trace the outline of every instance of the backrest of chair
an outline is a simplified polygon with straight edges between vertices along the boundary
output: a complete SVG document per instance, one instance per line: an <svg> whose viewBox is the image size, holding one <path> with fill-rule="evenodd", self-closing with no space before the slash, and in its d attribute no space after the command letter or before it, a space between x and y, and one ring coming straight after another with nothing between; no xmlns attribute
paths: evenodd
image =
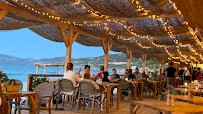
<svg viewBox="0 0 203 114"><path fill-rule="evenodd" d="M8 81L4 84L9 85L18 85L20 90L24 89L23 88L23 84L22 81L14 79L12 79Z"/></svg>
<svg viewBox="0 0 203 114"><path fill-rule="evenodd" d="M50 83L45 82L43 83L42 83L36 86L36 87L33 91L38 93L39 96L52 96L53 95L54 85L53 85Z"/></svg>
<svg viewBox="0 0 203 114"><path fill-rule="evenodd" d="M128 89L129 88L129 84L126 80L122 79L121 78L118 82L121 86L121 90Z"/></svg>
<svg viewBox="0 0 203 114"><path fill-rule="evenodd" d="M164 92L164 93L161 94L160 99L162 101L167 101L167 96L168 94Z"/></svg>
<svg viewBox="0 0 203 114"><path fill-rule="evenodd" d="M92 85L94 84L89 81L86 81L84 80L80 82L79 87L80 92L84 95L90 95L94 94L96 90L94 85Z"/></svg>
<svg viewBox="0 0 203 114"><path fill-rule="evenodd" d="M75 89L73 84L71 80L65 79L61 79L59 82L59 86L61 90L61 91L66 92L70 92L74 90Z"/></svg>
<svg viewBox="0 0 203 114"><path fill-rule="evenodd" d="M177 95L177 92L173 86L169 85L168 87L171 94L173 95Z"/></svg>

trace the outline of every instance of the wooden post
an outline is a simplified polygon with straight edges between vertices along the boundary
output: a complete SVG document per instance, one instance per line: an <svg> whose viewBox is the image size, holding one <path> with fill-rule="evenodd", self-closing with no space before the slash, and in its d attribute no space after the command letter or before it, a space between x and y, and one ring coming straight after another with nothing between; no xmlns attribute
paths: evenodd
<svg viewBox="0 0 203 114"><path fill-rule="evenodd" d="M56 73L58 76L58 65L57 68L57 73Z"/></svg>
<svg viewBox="0 0 203 114"><path fill-rule="evenodd" d="M0 10L0 20L9 12L5 10L4 10Z"/></svg>
<svg viewBox="0 0 203 114"><path fill-rule="evenodd" d="M146 58L146 54L144 53L142 53L142 72L145 71L145 66Z"/></svg>
<svg viewBox="0 0 203 114"><path fill-rule="evenodd" d="M39 66L37 63L36 68L36 74L38 74L38 70Z"/></svg>
<svg viewBox="0 0 203 114"><path fill-rule="evenodd" d="M46 72L46 66L45 64L44 71L44 75Z"/></svg>
<svg viewBox="0 0 203 114"><path fill-rule="evenodd" d="M156 60L157 60L154 56L153 59L153 72L157 71L156 70Z"/></svg>
<svg viewBox="0 0 203 114"><path fill-rule="evenodd" d="M164 73L164 67L165 59L162 59L161 62L161 72Z"/></svg>
<svg viewBox="0 0 203 114"><path fill-rule="evenodd" d="M104 52L105 55L104 60L104 71L108 71L108 62L109 56L109 52L112 46L112 44L108 38L107 41L102 40L101 43L102 41L102 45Z"/></svg>
<svg viewBox="0 0 203 114"><path fill-rule="evenodd" d="M127 61L127 69L130 69L131 67L131 63L132 49L127 47L126 48Z"/></svg>
<svg viewBox="0 0 203 114"><path fill-rule="evenodd" d="M65 64L65 72L67 68L67 63L70 63L71 62L71 58L72 46L73 43L79 35L81 33L77 32L74 36L73 33L73 27L72 25L68 31L68 32L67 36L66 34L63 27L59 27L60 32L62 36L66 47L66 51Z"/></svg>

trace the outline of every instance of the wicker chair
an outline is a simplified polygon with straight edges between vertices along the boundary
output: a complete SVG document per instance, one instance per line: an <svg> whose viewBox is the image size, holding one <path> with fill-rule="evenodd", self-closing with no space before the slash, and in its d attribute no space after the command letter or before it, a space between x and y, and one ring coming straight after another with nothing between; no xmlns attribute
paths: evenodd
<svg viewBox="0 0 203 114"><path fill-rule="evenodd" d="M19 86L19 90L22 91L23 87L23 85L22 81L14 79L12 79L8 81L4 84L7 85L18 85ZM20 98L16 98L15 100L16 100L14 103L13 100L14 99L9 99L9 103L12 110L12 104L15 104L15 107L17 106L17 99L18 100L20 100ZM17 108L15 108L15 112L16 114ZM10 109L10 111L11 111L11 110Z"/></svg>
<svg viewBox="0 0 203 114"><path fill-rule="evenodd" d="M56 103L56 109L57 109L60 96L61 96L65 95L66 97L66 95L71 97L71 103L70 101L71 105L70 110L72 110L74 96L75 96L76 89L73 84L71 80L65 79L61 79L59 82L58 95ZM64 104L65 104L63 99L63 106L64 108Z"/></svg>
<svg viewBox="0 0 203 114"><path fill-rule="evenodd" d="M45 104L49 103L49 114L51 114L51 101L53 97L54 91L54 86L50 83L42 83L38 85L34 90L34 92L37 92L38 94L38 105L37 114L39 114L40 110L41 109L45 109L40 107L42 106L40 105ZM22 105L15 107L19 110L19 114L21 114L21 110L28 110L31 108L27 105Z"/></svg>
<svg viewBox="0 0 203 114"><path fill-rule="evenodd" d="M100 88L99 87L95 82L90 80L84 79L85 80L81 80L79 84L79 91L78 100L76 108L76 112L77 112L79 105L79 104L81 97L83 100L83 111L85 107L85 99L88 100L86 99L92 100L92 103L91 114L93 114L93 110L95 101L95 99L99 99L100 101L100 110L101 108L101 103L102 103L101 99L102 95L97 93L100 92Z"/></svg>
<svg viewBox="0 0 203 114"><path fill-rule="evenodd" d="M177 95L178 94L174 87L170 85L169 84L168 88L171 95Z"/></svg>
<svg viewBox="0 0 203 114"><path fill-rule="evenodd" d="M130 93L132 85L129 84L126 80L122 79L121 78L118 82L121 86L121 92L122 98L123 96L122 92L127 92L128 94L128 101L130 101Z"/></svg>

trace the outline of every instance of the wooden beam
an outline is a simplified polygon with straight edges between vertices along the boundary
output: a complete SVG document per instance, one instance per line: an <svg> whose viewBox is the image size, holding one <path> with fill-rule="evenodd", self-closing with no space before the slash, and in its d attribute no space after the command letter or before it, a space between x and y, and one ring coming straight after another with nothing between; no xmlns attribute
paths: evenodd
<svg viewBox="0 0 203 114"><path fill-rule="evenodd" d="M157 60L154 56L153 59L153 72L157 71L156 70L156 60Z"/></svg>
<svg viewBox="0 0 203 114"><path fill-rule="evenodd" d="M131 63L132 49L127 47L126 48L127 61L127 69L130 69L131 67Z"/></svg>
<svg viewBox="0 0 203 114"><path fill-rule="evenodd" d="M81 33L78 32L74 35L73 40L74 41L75 41L79 35Z"/></svg>
<svg viewBox="0 0 203 114"><path fill-rule="evenodd" d="M70 43L66 34L63 27L59 27L60 32L62 37L63 37L64 42L67 48L70 44Z"/></svg>
<svg viewBox="0 0 203 114"><path fill-rule="evenodd" d="M145 66L146 58L146 54L144 53L142 53L142 72L145 71Z"/></svg>
<svg viewBox="0 0 203 114"><path fill-rule="evenodd" d="M112 43L108 38L107 41L102 40L101 43L102 41L102 45L104 52L105 56L104 61L104 67L105 69L103 70L108 71L108 62L109 56L109 52L112 46Z"/></svg>
<svg viewBox="0 0 203 114"><path fill-rule="evenodd" d="M164 73L164 69L165 59L161 59L161 73Z"/></svg>
<svg viewBox="0 0 203 114"><path fill-rule="evenodd" d="M0 20L9 12L7 10L0 10Z"/></svg>

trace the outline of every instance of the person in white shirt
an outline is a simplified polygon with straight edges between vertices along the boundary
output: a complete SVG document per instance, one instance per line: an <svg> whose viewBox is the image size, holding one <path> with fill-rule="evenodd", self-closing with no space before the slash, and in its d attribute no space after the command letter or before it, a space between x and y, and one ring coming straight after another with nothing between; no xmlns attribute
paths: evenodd
<svg viewBox="0 0 203 114"><path fill-rule="evenodd" d="M191 65L188 65L186 70L184 71L183 75L183 79L186 81L191 81L192 77L193 71L190 66Z"/></svg>
<svg viewBox="0 0 203 114"><path fill-rule="evenodd" d="M84 79L92 79L93 78L93 74L94 73L90 72L90 66L89 65L85 65L85 69L84 67L85 71L86 72L81 72L81 67L78 72L80 77Z"/></svg>
<svg viewBox="0 0 203 114"><path fill-rule="evenodd" d="M76 72L73 72L73 64L71 63L67 63L67 69L64 74L63 78L66 79L68 79L72 81L75 88L76 87L78 86L75 84L80 82L80 78L78 76Z"/></svg>

